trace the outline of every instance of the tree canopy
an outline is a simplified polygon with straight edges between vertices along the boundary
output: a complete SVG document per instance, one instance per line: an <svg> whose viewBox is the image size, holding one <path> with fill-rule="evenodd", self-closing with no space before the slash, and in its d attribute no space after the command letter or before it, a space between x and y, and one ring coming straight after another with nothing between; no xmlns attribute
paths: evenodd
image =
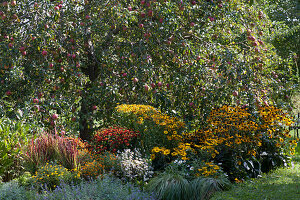
<svg viewBox="0 0 300 200"><path fill-rule="evenodd" d="M118 103L136 103L153 105L170 114L182 117L192 127L203 123L212 108L226 104L248 107L254 111L258 105L272 105L289 107L290 86L286 77L292 72L284 59L277 55L274 46L266 41L272 34L272 22L258 5L250 5L247 0L222 0L177 1L151 0L131 1L117 0L113 1L79 0L58 1L54 0L14 1L3 1L0 8L0 92L2 96L0 104L1 112L11 116L17 116L21 113L34 123L57 130L76 130L76 124L82 139L89 139L94 128L104 123L108 123L114 108ZM275 71L281 66L286 66L284 71Z"/></svg>

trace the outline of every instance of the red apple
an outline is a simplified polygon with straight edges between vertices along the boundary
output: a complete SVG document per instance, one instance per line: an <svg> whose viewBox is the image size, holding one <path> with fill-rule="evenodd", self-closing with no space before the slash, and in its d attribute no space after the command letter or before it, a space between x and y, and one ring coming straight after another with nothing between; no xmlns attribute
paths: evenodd
<svg viewBox="0 0 300 200"><path fill-rule="evenodd" d="M190 24L191 27L194 27L195 25L194 21L193 23L192 21Z"/></svg>
<svg viewBox="0 0 300 200"><path fill-rule="evenodd" d="M142 28L145 26L143 24L139 24L139 27Z"/></svg>
<svg viewBox="0 0 300 200"><path fill-rule="evenodd" d="M196 1L192 1L191 3L192 5L196 5Z"/></svg>
<svg viewBox="0 0 300 200"><path fill-rule="evenodd" d="M50 117L54 120L58 119L58 115L56 114L54 114Z"/></svg>
<svg viewBox="0 0 300 200"><path fill-rule="evenodd" d="M13 46L12 42L11 44L10 42L8 45L9 48L12 48Z"/></svg>
<svg viewBox="0 0 300 200"><path fill-rule="evenodd" d="M92 105L92 110L97 110L97 106L95 104L93 107Z"/></svg>
<svg viewBox="0 0 300 200"><path fill-rule="evenodd" d="M12 6L16 6L16 1L14 0L10 2L12 3L11 4Z"/></svg>
<svg viewBox="0 0 300 200"><path fill-rule="evenodd" d="M162 85L162 82L158 82L157 85L159 87L163 86Z"/></svg>
<svg viewBox="0 0 300 200"><path fill-rule="evenodd" d="M72 116L71 121L75 122L77 120L75 119L77 118L73 117Z"/></svg>
<svg viewBox="0 0 300 200"><path fill-rule="evenodd" d="M136 79L135 77L133 80L134 83L137 83L138 81L137 77Z"/></svg>
<svg viewBox="0 0 300 200"><path fill-rule="evenodd" d="M234 91L233 94L233 96L238 96L238 92L236 91Z"/></svg>
<svg viewBox="0 0 300 200"><path fill-rule="evenodd" d="M15 14L13 14L12 17L12 19L16 20L17 18L18 20L18 16Z"/></svg>
<svg viewBox="0 0 300 200"><path fill-rule="evenodd" d="M19 48L20 53L21 52L24 52L26 48L23 46Z"/></svg>
<svg viewBox="0 0 300 200"><path fill-rule="evenodd" d="M148 92L149 90L149 86L145 84L144 87L145 91Z"/></svg>
<svg viewBox="0 0 300 200"><path fill-rule="evenodd" d="M43 56L46 56L47 55L47 51L43 50L42 53Z"/></svg>
<svg viewBox="0 0 300 200"><path fill-rule="evenodd" d="M248 39L252 41L255 41L255 37L253 36L248 36Z"/></svg>
<svg viewBox="0 0 300 200"><path fill-rule="evenodd" d="M43 93L41 92L39 93L38 94L38 98L41 98L43 95Z"/></svg>
<svg viewBox="0 0 300 200"><path fill-rule="evenodd" d="M35 98L33 99L33 103L39 103L39 99Z"/></svg>
<svg viewBox="0 0 300 200"><path fill-rule="evenodd" d="M10 96L12 93L9 89L6 93L7 96Z"/></svg>

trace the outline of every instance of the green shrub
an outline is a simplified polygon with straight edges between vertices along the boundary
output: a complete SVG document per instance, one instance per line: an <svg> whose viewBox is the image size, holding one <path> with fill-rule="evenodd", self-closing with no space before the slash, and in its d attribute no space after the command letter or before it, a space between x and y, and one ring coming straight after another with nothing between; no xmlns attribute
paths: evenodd
<svg viewBox="0 0 300 200"><path fill-rule="evenodd" d="M21 151L21 147L27 144L30 137L29 132L29 126L17 121L14 121L7 118L2 118L0 121L0 179L5 182L9 181L16 177L21 173L23 169L22 165L23 161L23 156Z"/></svg>
<svg viewBox="0 0 300 200"><path fill-rule="evenodd" d="M17 181L20 186L25 186L25 187L29 186L30 180L32 178L32 174L31 176L30 172L24 172L20 177L16 178Z"/></svg>

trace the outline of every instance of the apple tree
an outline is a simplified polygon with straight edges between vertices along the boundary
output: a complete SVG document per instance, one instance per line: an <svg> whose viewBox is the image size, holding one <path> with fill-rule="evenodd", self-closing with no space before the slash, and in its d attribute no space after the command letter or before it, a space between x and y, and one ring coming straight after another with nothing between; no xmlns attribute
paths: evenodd
<svg viewBox="0 0 300 200"><path fill-rule="evenodd" d="M170 1L156 0L127 1L123 0L108 1L100 0L77 0L59 1L55 0L17 1L1 1L0 14L0 76L1 108L11 105L25 112L34 120L46 127L63 130L68 123L72 127L76 121L82 139L88 140L96 126L95 121L105 124L110 122L111 114L118 103L136 103L153 105L170 114L182 117L190 127L202 124L213 107L223 104L230 104L250 107L254 111L257 106L273 104L287 106L288 81L284 79L285 74L279 74L274 70L278 65L287 65L276 53L273 46L265 41L271 33L271 22L257 5L249 5L246 0L174 0Z"/></svg>

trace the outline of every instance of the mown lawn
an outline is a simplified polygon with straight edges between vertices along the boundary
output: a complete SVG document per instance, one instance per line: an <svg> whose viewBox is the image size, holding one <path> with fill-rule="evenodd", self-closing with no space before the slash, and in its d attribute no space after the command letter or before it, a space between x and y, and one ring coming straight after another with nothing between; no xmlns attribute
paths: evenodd
<svg viewBox="0 0 300 200"><path fill-rule="evenodd" d="M229 191L221 192L217 193L211 200L300 200L300 144L298 144L297 151L297 155L295 155L293 159L292 166L286 168L282 168L275 170L268 174L263 175L261 178L250 180L244 183L235 184Z"/></svg>

